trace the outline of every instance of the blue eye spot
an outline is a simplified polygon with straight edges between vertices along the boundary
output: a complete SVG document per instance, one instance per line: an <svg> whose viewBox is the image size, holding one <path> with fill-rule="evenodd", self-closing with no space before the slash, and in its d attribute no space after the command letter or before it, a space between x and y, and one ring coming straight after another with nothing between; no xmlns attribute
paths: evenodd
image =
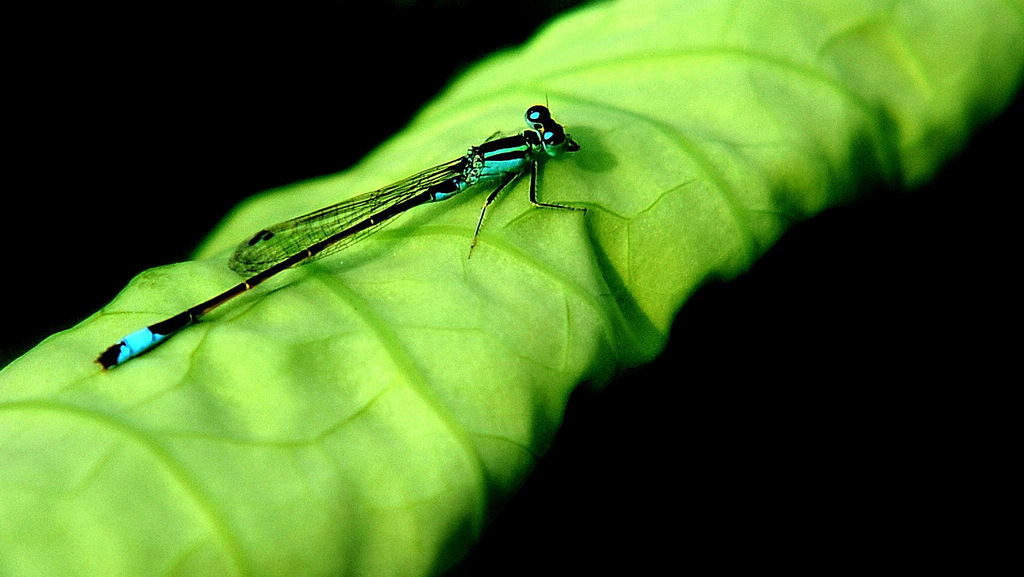
<svg viewBox="0 0 1024 577"><path fill-rule="evenodd" d="M551 120L550 113L546 107L540 105L536 105L529 108L526 112L525 117L527 124L536 129L541 130L547 122Z"/></svg>

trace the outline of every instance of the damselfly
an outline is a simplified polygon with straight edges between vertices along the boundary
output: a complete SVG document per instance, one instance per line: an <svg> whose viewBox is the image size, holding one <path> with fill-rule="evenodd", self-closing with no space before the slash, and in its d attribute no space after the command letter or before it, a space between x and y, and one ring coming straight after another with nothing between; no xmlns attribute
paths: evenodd
<svg viewBox="0 0 1024 577"><path fill-rule="evenodd" d="M118 343L105 350L96 361L105 369L119 365L149 350L173 334L198 321L213 309L242 294L288 268L332 254L364 238L400 214L419 205L446 200L472 187L497 183L496 187L485 199L470 247L470 257L476 244L486 209L502 190L529 170L530 174L529 200L534 206L585 211L584 208L541 202L536 198L538 162L542 157L555 157L579 150L579 146L552 117L546 107L536 104L526 111L525 119L529 129L518 135L494 139L470 148L463 157L433 167L387 186L259 231L235 250L229 261L230 268L238 273L252 276L222 293L164 320L127 335Z"/></svg>

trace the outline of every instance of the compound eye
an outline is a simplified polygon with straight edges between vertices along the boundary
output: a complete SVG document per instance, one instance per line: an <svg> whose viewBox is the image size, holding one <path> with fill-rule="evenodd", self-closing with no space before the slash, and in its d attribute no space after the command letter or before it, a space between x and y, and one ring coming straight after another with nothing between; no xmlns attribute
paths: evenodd
<svg viewBox="0 0 1024 577"><path fill-rule="evenodd" d="M542 133L542 139L545 146L556 147L560 146L565 142L566 136L564 132L559 125L555 125L548 128Z"/></svg>
<svg viewBox="0 0 1024 577"><path fill-rule="evenodd" d="M541 133L541 141L544 152L548 155L553 157L562 154L566 149L569 141L564 131L561 126L553 123L551 127L545 128Z"/></svg>
<svg viewBox="0 0 1024 577"><path fill-rule="evenodd" d="M525 116L526 123L533 128L537 130L542 130L544 125L551 120L551 116L549 110L545 107L541 105L534 105L527 110Z"/></svg>

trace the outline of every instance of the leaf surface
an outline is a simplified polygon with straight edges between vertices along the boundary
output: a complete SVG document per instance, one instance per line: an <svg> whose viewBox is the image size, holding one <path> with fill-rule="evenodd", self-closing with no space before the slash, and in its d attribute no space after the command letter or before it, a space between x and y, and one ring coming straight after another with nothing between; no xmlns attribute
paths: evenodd
<svg viewBox="0 0 1024 577"><path fill-rule="evenodd" d="M520 485L557 430L569 393L582 382L604 383L618 370L644 363L659 354L676 311L703 282L741 273L792 224L879 186L912 187L927 180L978 125L996 114L1015 93L1024 63L1024 7L1018 2L651 2L596 4L557 20L521 49L493 56L465 73L398 135L347 173L281 188L247 202L213 234L194 261L146 271L98 315L40 345L0 373L0 574L425 575L443 570L476 540L492 509ZM524 179L492 205L472 259L465 258L484 194L467 194L416 210L352 249L280 275L125 366L104 373L92 362L98 352L130 331L167 317L238 282L225 263L232 247L262 228L457 157L496 132L519 132L525 107L545 100L583 150L542 166L540 199L587 207L587 214L532 208Z"/></svg>

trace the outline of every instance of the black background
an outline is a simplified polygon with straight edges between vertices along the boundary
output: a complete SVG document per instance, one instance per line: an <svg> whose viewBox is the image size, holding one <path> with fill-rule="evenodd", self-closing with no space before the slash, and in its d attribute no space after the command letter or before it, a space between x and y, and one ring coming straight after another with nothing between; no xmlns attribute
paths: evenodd
<svg viewBox="0 0 1024 577"><path fill-rule="evenodd" d="M619 378L598 395L584 388L573 397L562 432L548 457L455 575L620 573L767 568L821 570L964 565L976 570L1009 542L992 524L1006 509L1004 488L1019 451L1010 449L1009 393L1019 387L1016 231L1021 107L1019 102L975 136L964 154L947 165L933 184L912 193L880 193L797 226L736 282L704 287L677 317L667 351L657 362ZM397 130L462 67L488 52L524 41L559 5L440 2L358 5L305 1L38 8L10 22L24 32L7 73L8 107L3 292L8 309L0 340L0 363L5 364L51 333L69 327L106 304L138 271L187 258L191 250L239 199L273 186L344 169Z"/></svg>

